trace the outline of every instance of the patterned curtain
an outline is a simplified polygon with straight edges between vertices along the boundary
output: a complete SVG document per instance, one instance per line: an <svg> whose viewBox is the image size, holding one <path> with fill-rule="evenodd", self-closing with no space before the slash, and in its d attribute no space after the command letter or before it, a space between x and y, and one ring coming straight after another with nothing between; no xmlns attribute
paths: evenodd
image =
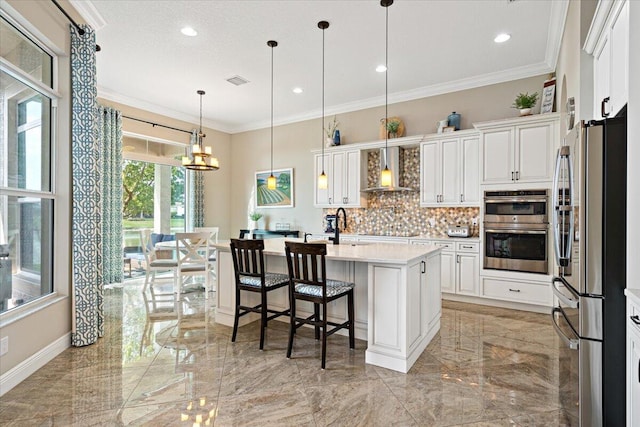
<svg viewBox="0 0 640 427"><path fill-rule="evenodd" d="M123 200L122 163L122 118L120 112L108 107L100 106L98 114L99 126L99 136L98 143L102 150L102 157L101 161L102 169L100 182L102 186L102 245L103 285L122 282L123 278L122 212Z"/></svg>
<svg viewBox="0 0 640 427"><path fill-rule="evenodd" d="M72 251L73 316L72 346L82 346L91 344L104 334L103 313L102 259L101 200L101 151L98 143L98 118L96 78L95 33L91 27L83 26L85 33L81 37L71 25L71 79L72 91L71 98L72 116L71 120L72 132Z"/></svg>

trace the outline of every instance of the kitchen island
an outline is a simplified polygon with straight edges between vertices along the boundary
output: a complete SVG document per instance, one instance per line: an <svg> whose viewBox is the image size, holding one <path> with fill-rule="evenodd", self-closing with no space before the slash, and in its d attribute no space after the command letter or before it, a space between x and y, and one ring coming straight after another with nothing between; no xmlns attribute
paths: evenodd
<svg viewBox="0 0 640 427"><path fill-rule="evenodd" d="M327 277L355 283L355 338L368 341L365 359L367 363L406 373L417 359L440 328L441 296L440 248L435 246L373 243L369 244L354 244L346 243L338 245L327 244ZM218 250L217 262L216 322L229 326L233 325L235 306L235 291L233 263L228 242L221 242L215 245ZM287 273L283 238L265 240L265 268L271 272ZM269 308L284 309L290 307L287 287L269 293ZM343 299L330 303L328 313L330 320L337 322L345 322L347 310ZM243 294L243 305L259 305L259 294ZM312 305L298 304L298 313L307 316L313 312ZM257 320L257 315L241 317L240 325ZM285 239L292 241L301 241L301 239ZM279 318L285 322L288 318Z"/></svg>

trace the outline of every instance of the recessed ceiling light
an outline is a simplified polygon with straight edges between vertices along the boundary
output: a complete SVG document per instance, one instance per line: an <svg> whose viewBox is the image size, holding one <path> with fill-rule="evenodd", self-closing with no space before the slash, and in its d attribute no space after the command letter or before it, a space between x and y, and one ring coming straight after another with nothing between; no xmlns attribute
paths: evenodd
<svg viewBox="0 0 640 427"><path fill-rule="evenodd" d="M191 27L186 26L181 29L181 33L186 36L194 37L195 36L198 34L196 30L195 30Z"/></svg>
<svg viewBox="0 0 640 427"><path fill-rule="evenodd" d="M501 33L494 38L494 42L497 43L502 43L508 41L511 37L509 34L505 33Z"/></svg>
<svg viewBox="0 0 640 427"><path fill-rule="evenodd" d="M297 94L299 94L303 93L303 89L299 87L294 87L292 91Z"/></svg>
<svg viewBox="0 0 640 427"><path fill-rule="evenodd" d="M385 65L381 64L376 67L376 71L380 73L386 72L387 68Z"/></svg>

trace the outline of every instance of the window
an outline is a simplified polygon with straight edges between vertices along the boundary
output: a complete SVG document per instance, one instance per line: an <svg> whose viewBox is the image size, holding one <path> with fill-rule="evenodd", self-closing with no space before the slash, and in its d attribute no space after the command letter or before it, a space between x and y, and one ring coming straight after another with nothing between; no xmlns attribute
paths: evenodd
<svg viewBox="0 0 640 427"><path fill-rule="evenodd" d="M53 268L53 214L55 195L52 186L52 110L55 104L55 96L53 90L53 70L54 58L2 15L0 19L0 112L0 313L37 299L53 292L52 272Z"/></svg>

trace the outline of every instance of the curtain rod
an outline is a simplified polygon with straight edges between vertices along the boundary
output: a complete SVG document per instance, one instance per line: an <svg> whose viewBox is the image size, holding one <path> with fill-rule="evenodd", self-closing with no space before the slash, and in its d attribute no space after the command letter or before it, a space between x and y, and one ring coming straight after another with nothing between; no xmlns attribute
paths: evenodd
<svg viewBox="0 0 640 427"><path fill-rule="evenodd" d="M156 126L165 128L173 130L190 134L193 134L193 132L165 125L160 124L145 120L127 116L123 115L122 114L122 118L133 120L152 125L153 127L157 127Z"/></svg>
<svg viewBox="0 0 640 427"><path fill-rule="evenodd" d="M86 31L79 26L75 21L61 6L56 0L51 0L54 4L64 15L73 25L81 36L85 34ZM101 47L97 44L96 45L96 52L97 52L101 51Z"/></svg>

